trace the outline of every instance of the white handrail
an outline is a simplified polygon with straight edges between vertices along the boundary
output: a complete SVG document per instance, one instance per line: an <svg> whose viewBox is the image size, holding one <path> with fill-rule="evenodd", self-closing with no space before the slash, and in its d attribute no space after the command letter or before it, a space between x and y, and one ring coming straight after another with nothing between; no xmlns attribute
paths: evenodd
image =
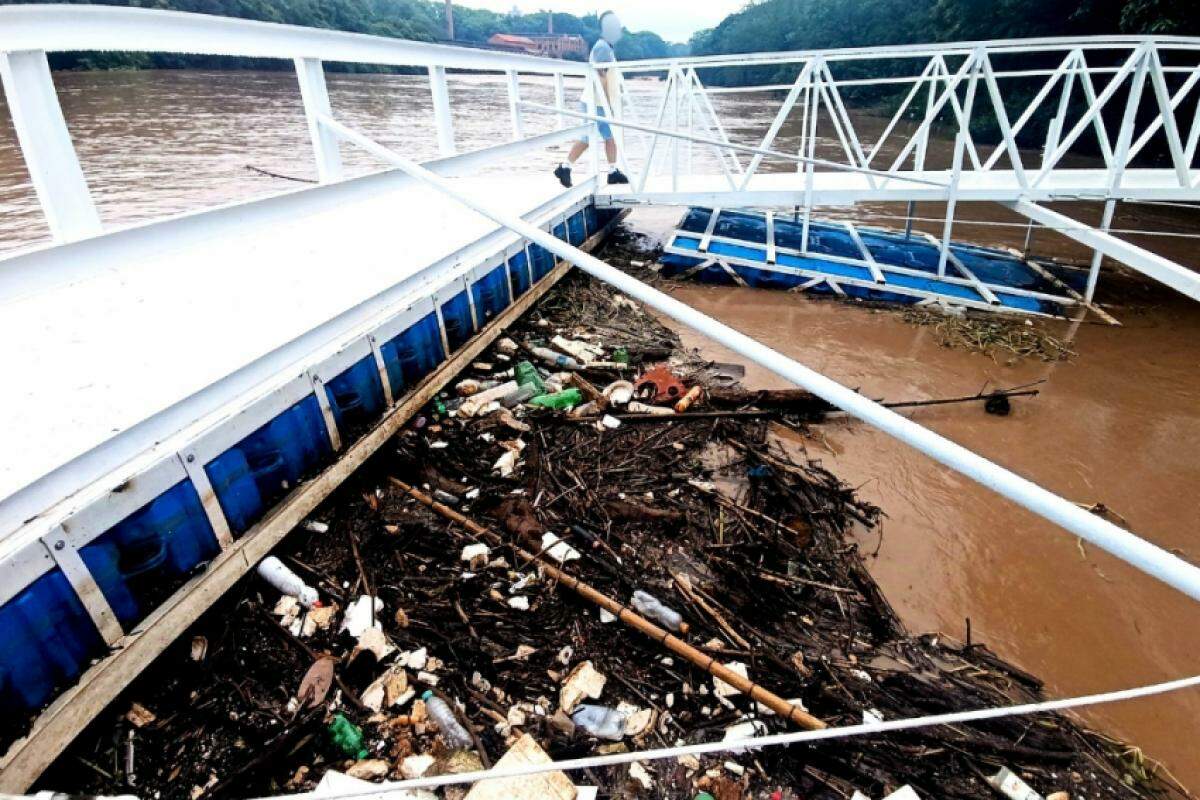
<svg viewBox="0 0 1200 800"><path fill-rule="evenodd" d="M518 104L526 109L548 113L564 115L591 122L607 122L609 125L684 141L711 146L731 151L783 159L803 164L818 165L832 170L885 178L943 189L950 189L948 184L901 173L884 171L778 151L767 148L747 146L681 132L568 109L559 109L541 104L523 101Z"/></svg>
<svg viewBox="0 0 1200 800"><path fill-rule="evenodd" d="M926 58L938 55L966 55L982 47L992 53L1061 52L1077 49L1089 50L1132 49L1145 45L1169 47L1200 48L1200 37L1127 35L1084 37L1050 37L1019 39L978 40L964 42L874 46L698 56L673 57L622 62L624 70L639 72L656 71L676 66L702 68L737 66L772 65L808 60L819 57L828 62L907 58Z"/></svg>
<svg viewBox="0 0 1200 800"><path fill-rule="evenodd" d="M432 66L484 70L514 70L526 73L587 75L587 64L512 53L411 41L395 38L183 12L93 5L45 4L0 7L0 51L40 50L49 52L70 51L125 51L233 56L288 59L301 58L394 66Z"/></svg>
<svg viewBox="0 0 1200 800"><path fill-rule="evenodd" d="M860 723L814 730L792 731L767 735L572 758L565 760L523 764L519 766L418 778L335 792L307 792L263 798L258 800L399 800L418 790L473 783L484 780L509 780L558 771L573 771L622 765L634 762L672 760L688 755L696 756L769 747L837 740L896 732L1056 712L1145 698L1200 687L1200 675L1103 693L1053 700Z"/></svg>

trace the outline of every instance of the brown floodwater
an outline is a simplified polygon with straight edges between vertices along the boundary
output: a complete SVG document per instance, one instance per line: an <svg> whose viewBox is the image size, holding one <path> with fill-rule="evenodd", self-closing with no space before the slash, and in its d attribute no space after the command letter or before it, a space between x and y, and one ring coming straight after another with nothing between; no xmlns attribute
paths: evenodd
<svg viewBox="0 0 1200 800"><path fill-rule="evenodd" d="M769 291L677 284L675 296L862 392L875 397L922 399L1044 380L1038 398L1016 401L1011 417L994 417L968 406L921 410L911 416L942 434L1076 502L1108 506L1139 534L1190 559L1200 558L1200 457L1200 307L1163 289L1124 286L1103 296L1124 326L1054 324L1059 335L1071 338L1078 356L1069 362L1008 361L940 347L930 329L911 326L893 312ZM860 543L887 596L914 631L942 631L963 639L969 617L973 637L1046 680L1051 696L1098 692L1195 674L1200 668L1200 609L1193 602L865 425L842 422L821 426L803 445L888 514L880 531L862 535ZM314 176L299 94L291 72L144 72L56 74L66 117L105 223L124 224L295 188L295 184L252 173L247 165L302 177ZM332 75L329 80L334 111L350 124L416 158L436 155L427 82L419 76ZM1200 786L1200 692L1189 692L1089 710L1086 720L1163 760L1186 786ZM45 240L46 231L0 97L0 252ZM454 77L451 90L459 147L468 149L508 140L509 120L502 78ZM760 96L717 96L735 139L750 142L769 125L771 109ZM1200 229L1198 212L1138 205L1120 211L1115 227L1194 232ZM985 244L1021 246L1025 233L1021 227L975 227L962 224L954 235ZM1142 238L1136 240L1191 267L1200 264L1192 239ZM1037 253L1070 261L1086 261L1087 252L1048 232L1034 241ZM661 237L680 216L675 209L638 210L630 224ZM959 205L962 220L1015 221L996 207ZM834 216L897 215L903 207L874 205L824 210ZM772 374L750 366L745 383L766 388L785 385ZM527 156L519 168L549 168L560 155L551 149ZM685 340L724 361L737 358L685 330ZM344 148L351 175L382 166ZM524 96L542 103L553 97L549 83L529 81ZM858 115L866 139L883 128L877 117ZM553 118L530 116L527 132L551 130ZM950 158L946 141L931 146L932 163ZM778 146L795 149L797 132L788 126ZM822 139L819 153L836 156L836 143ZM1098 215L1093 207L1069 210L1085 220ZM936 218L941 208L928 203L917 214ZM714 163L696 152L698 170ZM940 234L939 223L917 225Z"/></svg>

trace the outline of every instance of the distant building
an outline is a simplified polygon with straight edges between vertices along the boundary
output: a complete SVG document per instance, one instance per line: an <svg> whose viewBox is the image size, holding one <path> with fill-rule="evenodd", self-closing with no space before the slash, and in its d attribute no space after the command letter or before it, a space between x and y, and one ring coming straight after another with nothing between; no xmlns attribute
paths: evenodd
<svg viewBox="0 0 1200 800"><path fill-rule="evenodd" d="M586 57L588 49L586 42L581 36L572 34L537 33L533 34L508 34L498 33L489 38L488 44L500 48L536 55L555 58Z"/></svg>

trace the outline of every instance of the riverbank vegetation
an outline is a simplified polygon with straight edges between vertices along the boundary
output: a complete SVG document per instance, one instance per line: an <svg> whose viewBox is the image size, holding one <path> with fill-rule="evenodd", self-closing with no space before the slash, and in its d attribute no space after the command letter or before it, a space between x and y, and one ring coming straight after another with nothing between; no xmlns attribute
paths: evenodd
<svg viewBox="0 0 1200 800"><path fill-rule="evenodd" d="M752 0L739 12L727 16L717 27L696 33L690 42L693 55L794 50L1035 37L1119 34L1200 35L1200 7L1191 0L998 0L987 2L969 0ZM725 73L725 81L737 83L737 73Z"/></svg>

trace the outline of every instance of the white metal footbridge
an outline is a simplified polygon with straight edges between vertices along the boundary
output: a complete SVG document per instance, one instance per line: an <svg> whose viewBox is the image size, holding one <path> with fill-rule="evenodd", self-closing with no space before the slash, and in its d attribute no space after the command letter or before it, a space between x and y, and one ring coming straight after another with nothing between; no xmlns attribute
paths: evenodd
<svg viewBox="0 0 1200 800"><path fill-rule="evenodd" d="M79 652L50 678L6 654L0 688L17 686L31 710L50 703L0 763L0 791L23 791L107 702L562 274L573 265L719 342L1200 601L1199 569L588 255L618 209L655 204L764 211L764 262L807 256L815 206L891 201L945 204L943 236L933 238L936 277L978 293L984 306L1002 289L977 276L950 245L958 203L995 202L1096 252L1087 286L1063 295L1082 309L1090 306L1104 255L1198 300L1198 274L1106 231L1119 201L1200 202L1200 172L1193 167L1200 133L1200 40L1163 37L1020 41L690 58L619 64L626 90L612 108L594 69L584 64L207 16L111 7L38 5L0 7L0 75L21 148L54 242L0 258L0 420L0 634L31 652ZM321 185L128 227L104 225L58 102L46 54L70 49L194 53L284 59L294 63ZM321 64L332 61L427 69L441 157L420 165L338 120ZM197 532L191 560L178 553L181 586L168 602L152 609L132 607L106 555L125 535L152 535L160 520ZM481 177L479 167L591 136L601 109L618 130L628 187L598 180L598 147L591 147L593 169L566 190L545 173ZM460 71L505 74L513 140L467 153L456 148L450 87ZM719 113L718 95L746 91L779 108L761 139L732 141L735 120ZM896 291L911 269L879 263L858 227L846 229L861 253L832 261L864 268L869 277L845 279ZM866 138L857 98L896 97L879 133ZM252 481L267 468L307 473L278 496L259 495ZM345 179L340 150L348 145L375 155L382 171ZM1083 199L1104 205L1100 225L1088 225L1046 205ZM733 67L765 81L732 89L706 85L702 78ZM804 227L798 247L776 241L772 220L785 211ZM553 80L554 104L524 100L522 82L536 76ZM556 116L556 130L527 137L524 124L536 113ZM934 135L953 138L949 162L938 163L929 146ZM710 229L700 235L700 258L721 237ZM986 145L979 130L993 124L999 143ZM582 109L567 98L590 83ZM274 467L255 461L273 442ZM784 129L799 131L798 144L781 145Z"/></svg>

